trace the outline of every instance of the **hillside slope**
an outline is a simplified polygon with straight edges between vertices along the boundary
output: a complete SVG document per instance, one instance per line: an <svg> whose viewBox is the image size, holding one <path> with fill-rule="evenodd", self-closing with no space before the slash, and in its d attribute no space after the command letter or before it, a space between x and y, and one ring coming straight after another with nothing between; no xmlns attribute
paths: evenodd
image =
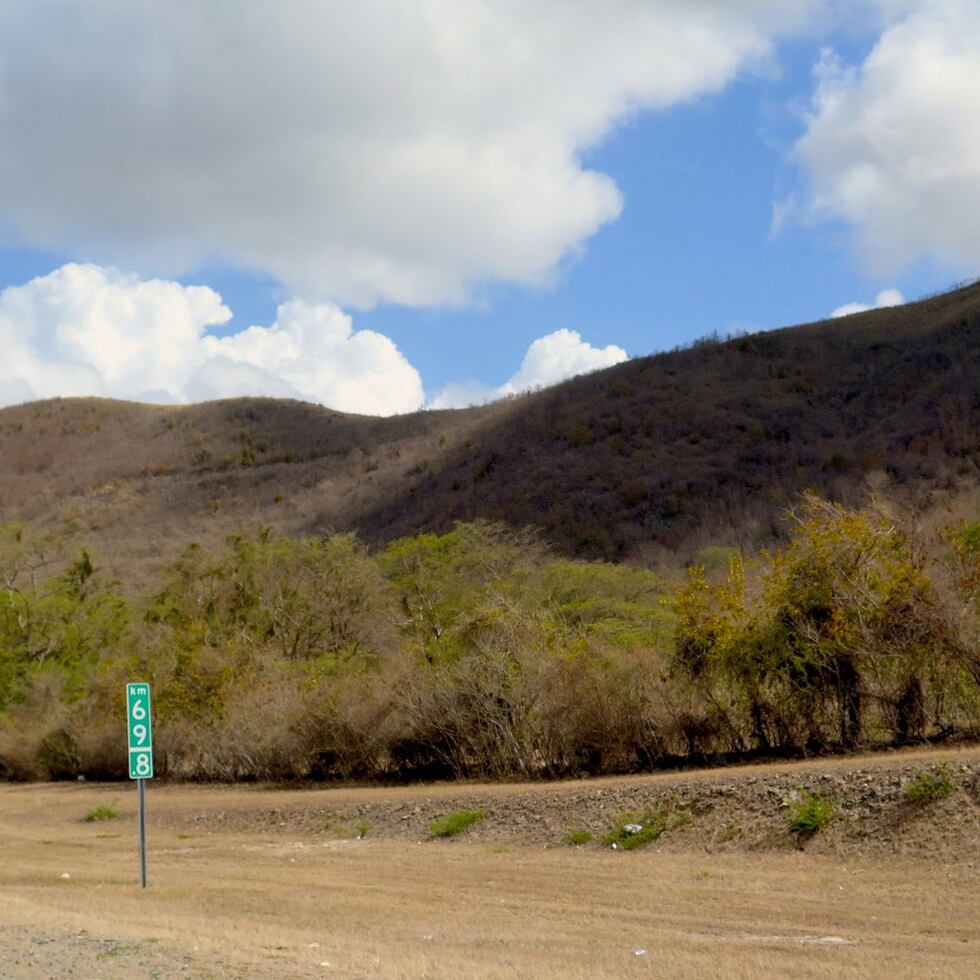
<svg viewBox="0 0 980 980"><path fill-rule="evenodd" d="M187 406L153 406L98 399L61 399L0 409L0 521L24 519L47 523L69 519L123 572L174 553L187 540L215 541L244 523L268 523L287 533L356 529L370 541L450 527L455 520L482 517L540 527L546 540L563 553L592 557L640 559L664 547L689 551L710 542L753 544L779 533L780 514L801 488L812 487L854 501L871 487L920 509L976 491L980 481L980 283L917 303L645 357L528 395L464 411L424 412L388 419L345 415L308 404L268 399L241 399Z"/></svg>
<svg viewBox="0 0 980 980"><path fill-rule="evenodd" d="M454 452L446 462L432 466L409 490L409 502L394 499L358 520L371 535L404 534L482 515L543 528L547 538L565 552L608 558L635 555L652 541L674 547L739 535L746 544L779 533L780 514L800 490L810 487L846 500L862 494L868 482L922 509L940 495L975 487L980 479L980 285L935 300L824 323L765 333L632 361L552 388L524 400L518 410L487 421L477 442Z"/></svg>

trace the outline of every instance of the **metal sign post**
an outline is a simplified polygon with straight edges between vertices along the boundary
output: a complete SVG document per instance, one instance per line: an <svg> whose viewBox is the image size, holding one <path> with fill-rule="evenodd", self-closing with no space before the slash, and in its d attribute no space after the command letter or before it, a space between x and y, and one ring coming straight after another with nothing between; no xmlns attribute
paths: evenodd
<svg viewBox="0 0 980 980"><path fill-rule="evenodd" d="M152 731L150 689L147 683L131 683L126 685L128 734L129 776L137 782L140 877L141 888L145 888L147 883L145 825L145 781L153 777Z"/></svg>
<svg viewBox="0 0 980 980"><path fill-rule="evenodd" d="M147 880L145 825L145 780L140 778L137 782L138 806L138 827L139 849L140 879L141 888L146 888Z"/></svg>

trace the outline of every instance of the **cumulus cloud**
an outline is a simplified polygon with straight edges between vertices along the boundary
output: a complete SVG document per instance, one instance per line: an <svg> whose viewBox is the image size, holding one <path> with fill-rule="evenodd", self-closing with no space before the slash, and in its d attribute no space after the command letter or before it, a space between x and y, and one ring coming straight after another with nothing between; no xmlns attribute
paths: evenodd
<svg viewBox="0 0 980 980"><path fill-rule="evenodd" d="M842 218L855 226L862 251L876 273L894 271L921 257L930 255L961 270L976 271L980 260L980 124L980 11L976 0L921 0L880 4L886 15L894 18L861 66L846 66L830 51L825 51L816 70L817 86L812 115L795 151L809 178L809 210L816 217Z"/></svg>
<svg viewBox="0 0 980 980"><path fill-rule="evenodd" d="M622 197L610 177L584 167L581 153L632 112L666 107L720 89L741 70L765 64L776 36L811 26L822 0L417 0L324 0L193 2L189 0L5 1L0 9L0 229L7 241L66 250L108 263L176 274L215 260L271 275L299 296L365 306L383 300L412 305L463 301L480 282L545 282L560 262L621 211Z"/></svg>
<svg viewBox="0 0 980 980"><path fill-rule="evenodd" d="M897 306L904 303L904 297L899 290L892 288L880 291L872 304L857 302L845 304L834 309L830 315L832 319L866 311L873 309Z"/></svg>
<svg viewBox="0 0 980 980"><path fill-rule="evenodd" d="M200 341L205 328L226 323L232 315L212 289L158 280L141 281L137 276L91 265L70 264L23 285L7 287L0 294L0 373L6 391L30 393L30 397L115 394L126 397L178 400L183 379L206 359Z"/></svg>
<svg viewBox="0 0 980 980"><path fill-rule="evenodd" d="M160 280L141 280L138 276L99 266L71 264L24 284L0 290L0 405L52 396L97 395L163 402L177 402L248 394L293 397L322 403L342 411L384 415L415 410L424 402L420 376L389 338L371 331L355 331L350 317L334 305L291 301L280 306L272 326L254 326L225 338L206 332L230 320L231 312L212 289Z"/></svg>
<svg viewBox="0 0 980 980"><path fill-rule="evenodd" d="M420 376L388 337L370 330L353 331L351 317L335 306L294 300L278 307L276 323L269 327L254 326L226 338L204 337L202 343L211 358L190 382L191 394L202 384L230 382L232 388L239 384L238 374L228 368L260 370L309 397L343 410L378 415L416 410L422 406L423 394Z"/></svg>
<svg viewBox="0 0 980 980"><path fill-rule="evenodd" d="M452 408L480 404L531 389L552 384L573 376L612 366L628 359L627 352L614 344L598 349L582 339L578 332L563 328L532 342L527 351L517 372L501 386L493 387L477 382L454 383L445 387L430 401L433 408Z"/></svg>

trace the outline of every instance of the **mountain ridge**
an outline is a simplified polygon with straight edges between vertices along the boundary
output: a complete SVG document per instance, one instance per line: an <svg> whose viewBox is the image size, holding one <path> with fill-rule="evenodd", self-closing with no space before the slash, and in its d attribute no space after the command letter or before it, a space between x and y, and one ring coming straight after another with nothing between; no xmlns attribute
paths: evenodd
<svg viewBox="0 0 980 980"><path fill-rule="evenodd" d="M306 403L256 397L165 407L87 397L33 402L0 410L0 521L29 520L48 525L69 519L122 573L173 554L187 540L216 541L242 525L262 523L290 535L354 529L371 544L425 531L445 531L457 520L483 518L537 528L554 550L574 556L648 562L664 551L690 552L711 542L750 546L779 534L780 515L803 488L855 503L872 488L919 512L976 491L980 477L980 283L903 306L720 340L645 357L485 406L381 418L347 415Z"/></svg>

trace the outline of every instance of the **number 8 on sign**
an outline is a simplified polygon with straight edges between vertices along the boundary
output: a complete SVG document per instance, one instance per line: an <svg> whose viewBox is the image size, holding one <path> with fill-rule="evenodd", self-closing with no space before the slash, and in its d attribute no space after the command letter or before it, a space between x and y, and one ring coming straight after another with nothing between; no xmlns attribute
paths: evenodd
<svg viewBox="0 0 980 980"><path fill-rule="evenodd" d="M145 683L131 683L126 686L127 700L129 767L129 775L131 779L148 779L153 777L152 733L151 716L150 687Z"/></svg>

